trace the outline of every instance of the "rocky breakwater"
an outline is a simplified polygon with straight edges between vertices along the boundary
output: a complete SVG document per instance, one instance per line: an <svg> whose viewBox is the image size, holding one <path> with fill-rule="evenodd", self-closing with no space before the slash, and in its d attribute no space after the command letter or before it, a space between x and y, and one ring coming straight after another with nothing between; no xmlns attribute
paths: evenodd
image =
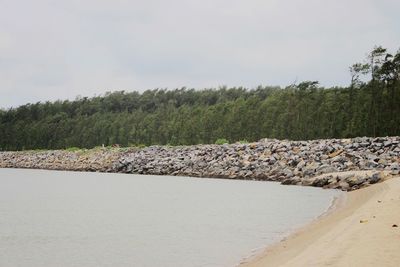
<svg viewBox="0 0 400 267"><path fill-rule="evenodd" d="M88 171L109 172L113 171L113 167L120 157L120 153L117 149L112 150L106 149L92 149L90 150L67 151L63 150L43 151L31 151L9 152L0 152L0 168L24 168L39 169L58 170L81 171Z"/></svg>
<svg viewBox="0 0 400 267"><path fill-rule="evenodd" d="M328 188L334 188L348 191L360 188L381 181L388 175L398 175L400 171L400 137L368 138L364 137L351 139L331 139L307 141L283 141L272 139L264 139L254 143L247 144L201 145L173 147L163 146L154 146L143 148L97 148L88 150L68 151L64 150L40 151L0 152L0 167L7 168L27 168L57 170L112 172L160 175L172 175L217 178L276 181L283 184L313 186Z"/></svg>
<svg viewBox="0 0 400 267"><path fill-rule="evenodd" d="M112 167L113 172L161 175L171 175L236 179L250 179L255 180L278 181L283 184L313 186L338 189L346 191L354 190L383 180L386 175L398 175L400 171L400 137L368 138L364 137L351 139L333 139L306 141L284 141L265 139L255 143L245 144L205 145L186 146L178 147L152 146L139 150L121 153L119 159Z"/></svg>

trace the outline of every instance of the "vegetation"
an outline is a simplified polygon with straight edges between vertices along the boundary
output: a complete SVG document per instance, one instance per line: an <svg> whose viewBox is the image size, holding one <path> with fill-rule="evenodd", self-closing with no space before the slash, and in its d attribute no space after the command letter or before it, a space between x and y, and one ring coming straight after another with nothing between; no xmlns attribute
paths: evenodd
<svg viewBox="0 0 400 267"><path fill-rule="evenodd" d="M220 138L216 140L215 143L216 144L218 145L229 144L229 141L227 139L223 138Z"/></svg>
<svg viewBox="0 0 400 267"><path fill-rule="evenodd" d="M80 148L76 147L69 147L64 150L71 152L76 152L82 150Z"/></svg>
<svg viewBox="0 0 400 267"><path fill-rule="evenodd" d="M0 110L0 150L45 149L54 149L72 147L91 148L96 146L118 144L122 146L135 145L139 146L156 144L185 145L203 143L213 143L222 136L230 142L241 140L255 141L261 138L298 139L333 138L361 136L387 136L400 134L400 51L393 56L381 47L376 47L368 56L366 62L354 64L350 69L351 82L348 87L322 88L314 81L308 81L282 88L276 87L260 87L250 90L243 88L226 88L197 90L184 88L173 90L149 90L142 93L121 91L91 98L84 97L71 101L61 101L29 104L7 110Z"/></svg>

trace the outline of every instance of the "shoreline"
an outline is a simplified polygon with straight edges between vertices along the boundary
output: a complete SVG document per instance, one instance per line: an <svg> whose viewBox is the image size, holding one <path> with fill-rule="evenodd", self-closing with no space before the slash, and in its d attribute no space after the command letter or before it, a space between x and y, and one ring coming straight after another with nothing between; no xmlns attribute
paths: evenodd
<svg viewBox="0 0 400 267"><path fill-rule="evenodd" d="M334 196L331 201L328 207L320 214L313 218L307 223L299 225L296 227L283 233L279 236L277 240L270 244L253 249L249 255L243 258L235 267L242 267L251 264L255 261L257 261L260 257L264 257L264 254L269 251L269 249L274 247L283 242L285 242L290 239L294 236L303 231L312 225L316 224L322 219L334 213L345 205L348 197L346 192L340 192L340 196Z"/></svg>
<svg viewBox="0 0 400 267"><path fill-rule="evenodd" d="M300 228L280 241L265 248L259 253L242 261L238 266L242 267L287 266L285 267L306 266L372 266L396 267L400 261L400 228L393 225L400 226L400 177L398 176L374 185L351 192L347 192L344 197L339 198L338 202L332 206L323 214L308 224Z"/></svg>

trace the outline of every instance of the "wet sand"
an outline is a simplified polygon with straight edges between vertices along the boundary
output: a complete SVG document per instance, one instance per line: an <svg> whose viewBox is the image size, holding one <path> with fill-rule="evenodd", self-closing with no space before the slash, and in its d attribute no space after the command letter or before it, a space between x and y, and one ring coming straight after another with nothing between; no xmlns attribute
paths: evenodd
<svg viewBox="0 0 400 267"><path fill-rule="evenodd" d="M240 267L283 266L353 266L357 267L374 266L391 266L396 267L400 266L400 176L366 188L347 193L346 200L338 204L334 211L306 226L284 240L268 248L259 255L241 264Z"/></svg>

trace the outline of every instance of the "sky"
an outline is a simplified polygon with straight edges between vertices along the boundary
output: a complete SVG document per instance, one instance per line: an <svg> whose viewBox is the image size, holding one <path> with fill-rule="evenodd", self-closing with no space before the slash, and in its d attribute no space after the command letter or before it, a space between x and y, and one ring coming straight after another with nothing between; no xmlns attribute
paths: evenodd
<svg viewBox="0 0 400 267"><path fill-rule="evenodd" d="M63 99L74 99L78 96L93 96L116 90L137 91L159 88L207 88L223 86L241 86L252 88L262 85L283 86L306 80L318 80L324 87L349 85L350 78L348 68L354 63L362 61L375 45L381 45L395 53L400 47L400 0L196 0L149 0L145 1L127 0L0 0L0 108L8 108L40 101Z"/></svg>

